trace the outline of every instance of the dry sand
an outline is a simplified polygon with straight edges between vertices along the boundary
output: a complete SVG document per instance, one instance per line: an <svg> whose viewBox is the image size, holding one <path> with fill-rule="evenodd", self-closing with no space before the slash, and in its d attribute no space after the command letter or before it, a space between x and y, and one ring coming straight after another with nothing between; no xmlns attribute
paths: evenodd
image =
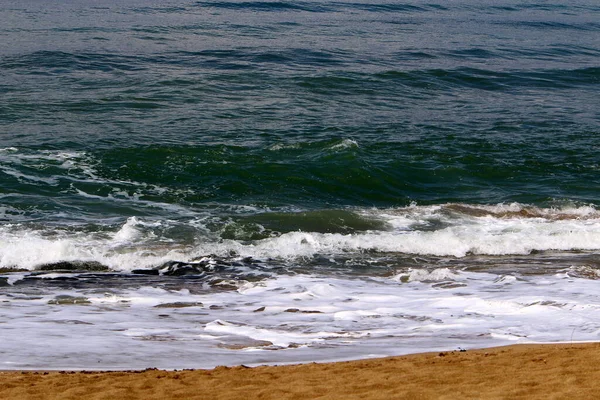
<svg viewBox="0 0 600 400"><path fill-rule="evenodd" d="M519 345L489 349L435 353L337 363L250 368L242 366L232 368L218 367L213 370L173 371L149 370L138 372L0 372L0 399L212 399L443 399L591 399L600 397L600 343L582 344L536 345Z"/></svg>

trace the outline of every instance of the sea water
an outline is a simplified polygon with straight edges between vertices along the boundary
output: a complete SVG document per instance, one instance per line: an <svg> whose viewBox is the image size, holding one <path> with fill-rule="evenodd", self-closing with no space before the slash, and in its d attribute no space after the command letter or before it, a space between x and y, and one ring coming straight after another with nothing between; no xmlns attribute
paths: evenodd
<svg viewBox="0 0 600 400"><path fill-rule="evenodd" d="M3 1L0 13L0 369L208 368L218 365L281 363L354 359L435 350L456 350L509 344L600 340L600 177L600 6L597 1L406 1L258 1L112 0L49 2Z"/></svg>

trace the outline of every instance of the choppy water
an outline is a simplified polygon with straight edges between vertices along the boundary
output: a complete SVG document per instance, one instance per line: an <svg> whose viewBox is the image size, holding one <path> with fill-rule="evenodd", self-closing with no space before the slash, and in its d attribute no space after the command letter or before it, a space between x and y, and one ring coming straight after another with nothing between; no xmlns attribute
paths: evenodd
<svg viewBox="0 0 600 400"><path fill-rule="evenodd" d="M600 218L600 6L594 1L455 1L451 2L219 1L74 1L57 4L40 1L2 3L0 11L0 368L174 368L349 359L429 350L479 347L520 342L599 340Z"/></svg>

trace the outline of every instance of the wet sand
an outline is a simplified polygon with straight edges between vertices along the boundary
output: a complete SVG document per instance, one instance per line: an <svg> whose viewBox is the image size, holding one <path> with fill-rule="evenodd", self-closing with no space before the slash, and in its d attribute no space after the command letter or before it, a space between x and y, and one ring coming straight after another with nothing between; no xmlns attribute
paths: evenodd
<svg viewBox="0 0 600 400"><path fill-rule="evenodd" d="M218 367L212 370L163 371L157 370L118 372L71 372L11 371L0 372L0 398L5 399L281 399L517 399L588 399L597 397L600 392L600 343L580 344L520 345L488 349L429 353L396 357L333 363L249 368L244 366L232 367Z"/></svg>

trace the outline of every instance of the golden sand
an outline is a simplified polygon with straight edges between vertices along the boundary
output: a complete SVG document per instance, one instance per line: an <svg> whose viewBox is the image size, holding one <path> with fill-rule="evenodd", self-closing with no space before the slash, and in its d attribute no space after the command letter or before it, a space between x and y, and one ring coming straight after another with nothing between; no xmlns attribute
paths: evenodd
<svg viewBox="0 0 600 400"><path fill-rule="evenodd" d="M519 345L489 349L422 354L347 362L251 368L240 366L231 368L220 367L210 370L164 371L156 370L121 372L0 372L0 399L146 399L407 399L591 399L600 397L600 343L537 345Z"/></svg>

